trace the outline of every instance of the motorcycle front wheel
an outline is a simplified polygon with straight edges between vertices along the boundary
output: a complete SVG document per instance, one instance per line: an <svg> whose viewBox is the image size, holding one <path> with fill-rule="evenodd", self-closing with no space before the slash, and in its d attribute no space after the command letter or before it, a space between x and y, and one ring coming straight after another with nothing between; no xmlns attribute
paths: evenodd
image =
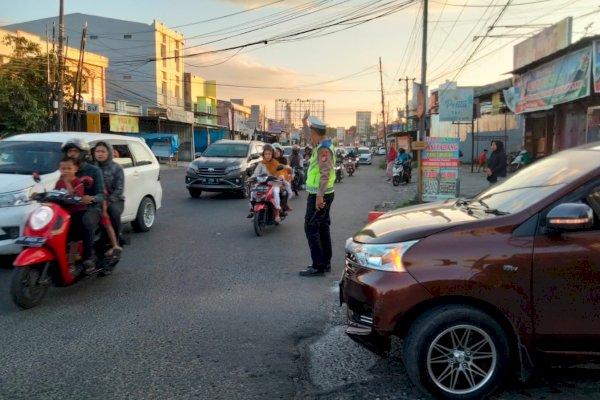
<svg viewBox="0 0 600 400"><path fill-rule="evenodd" d="M11 296L15 304L25 309L33 308L41 303L47 291L48 287L48 284L40 281L46 262L26 267L14 267L11 283Z"/></svg>
<svg viewBox="0 0 600 400"><path fill-rule="evenodd" d="M393 181L392 181L394 186L399 186L399 185L401 181L401 180L400 176L396 175L393 177Z"/></svg>
<svg viewBox="0 0 600 400"><path fill-rule="evenodd" d="M265 208L257 213L255 213L254 218L253 224L255 232L257 236L262 236L265 226L266 213Z"/></svg>

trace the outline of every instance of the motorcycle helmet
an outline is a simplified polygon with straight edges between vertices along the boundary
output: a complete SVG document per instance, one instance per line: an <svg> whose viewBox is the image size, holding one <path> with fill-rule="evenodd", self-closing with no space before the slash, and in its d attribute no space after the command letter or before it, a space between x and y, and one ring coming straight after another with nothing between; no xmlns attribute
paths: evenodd
<svg viewBox="0 0 600 400"><path fill-rule="evenodd" d="M69 139L63 144L61 148L62 152L66 155L70 149L75 148L81 152L79 157L80 161L84 161L88 159L90 152L90 147L88 143L82 140L78 139Z"/></svg>
<svg viewBox="0 0 600 400"><path fill-rule="evenodd" d="M296 144L292 146L292 153L295 154L299 154L300 150L300 146Z"/></svg>

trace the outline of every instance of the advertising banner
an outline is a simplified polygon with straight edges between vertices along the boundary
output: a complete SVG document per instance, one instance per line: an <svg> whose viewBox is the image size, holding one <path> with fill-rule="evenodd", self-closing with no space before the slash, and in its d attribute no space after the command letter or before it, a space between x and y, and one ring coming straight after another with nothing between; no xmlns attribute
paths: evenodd
<svg viewBox="0 0 600 400"><path fill-rule="evenodd" d="M555 105L576 100L590 95L590 84L592 57L592 46L586 48L562 57L517 77L514 87L504 92L509 108L513 104L515 113L521 113L548 109Z"/></svg>
<svg viewBox="0 0 600 400"><path fill-rule="evenodd" d="M427 147L422 153L423 183L423 201L435 201L458 197L459 187L459 144L460 142L458 138L450 138L444 137L440 138L432 137L426 137Z"/></svg>
<svg viewBox="0 0 600 400"><path fill-rule="evenodd" d="M473 118L473 108L474 90L471 88L460 88L456 89L449 89L440 91L439 110L439 120L452 122L457 121L471 122Z"/></svg>
<svg viewBox="0 0 600 400"><path fill-rule="evenodd" d="M110 127L110 132L120 132L139 133L139 118L134 116L127 116L111 114L109 117Z"/></svg>
<svg viewBox="0 0 600 400"><path fill-rule="evenodd" d="M594 63L593 74L594 90L596 93L600 93L600 41L596 41L595 43L594 41Z"/></svg>
<svg viewBox="0 0 600 400"><path fill-rule="evenodd" d="M558 23L543 30L539 33L514 46L513 65L515 70L551 54L559 50L567 47L571 44L572 32L572 17L568 17Z"/></svg>

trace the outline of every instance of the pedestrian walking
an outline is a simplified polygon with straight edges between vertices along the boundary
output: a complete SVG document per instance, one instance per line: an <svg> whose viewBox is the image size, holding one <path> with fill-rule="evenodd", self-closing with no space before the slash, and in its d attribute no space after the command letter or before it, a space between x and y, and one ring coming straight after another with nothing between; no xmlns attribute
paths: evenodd
<svg viewBox="0 0 600 400"><path fill-rule="evenodd" d="M486 170L487 179L491 186L500 181L506 177L507 163L507 158L506 154L504 150L504 145L502 141L498 140L493 140L491 143L491 147L492 153L488 162Z"/></svg>
<svg viewBox="0 0 600 400"><path fill-rule="evenodd" d="M311 116L308 110L303 117L303 128L305 135L309 135L314 149L309 164L307 175L306 190L308 194L304 228L310 251L312 264L298 273L302 276L321 276L331 269L332 247L330 231L330 211L334 196L335 166L335 149L331 141L326 139L326 124L318 118Z"/></svg>
<svg viewBox="0 0 600 400"><path fill-rule="evenodd" d="M478 164L478 168L477 172L479 173L484 166L487 158L487 149L484 149L480 155L479 154Z"/></svg>
<svg viewBox="0 0 600 400"><path fill-rule="evenodd" d="M387 181L391 181L393 172L393 166L395 162L397 157L397 153L394 146L392 145L389 150L388 152L387 159L387 169L386 171Z"/></svg>

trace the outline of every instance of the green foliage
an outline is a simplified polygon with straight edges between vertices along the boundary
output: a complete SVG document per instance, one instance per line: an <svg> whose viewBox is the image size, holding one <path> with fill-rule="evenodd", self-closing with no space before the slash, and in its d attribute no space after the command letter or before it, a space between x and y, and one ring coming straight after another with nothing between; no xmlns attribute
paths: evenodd
<svg viewBox="0 0 600 400"><path fill-rule="evenodd" d="M387 163L386 159L380 159L379 162L379 169L386 170L387 168Z"/></svg>
<svg viewBox="0 0 600 400"><path fill-rule="evenodd" d="M24 38L11 35L7 35L2 39L5 45L14 48L9 62L0 66L0 137L18 133L47 130L50 124L52 115L50 108L53 98L52 84L49 80L55 81L53 77L58 73L58 64L56 55L52 53L48 55L42 54L39 45ZM65 105L70 104L72 97L75 78L73 73L66 71L64 77Z"/></svg>

